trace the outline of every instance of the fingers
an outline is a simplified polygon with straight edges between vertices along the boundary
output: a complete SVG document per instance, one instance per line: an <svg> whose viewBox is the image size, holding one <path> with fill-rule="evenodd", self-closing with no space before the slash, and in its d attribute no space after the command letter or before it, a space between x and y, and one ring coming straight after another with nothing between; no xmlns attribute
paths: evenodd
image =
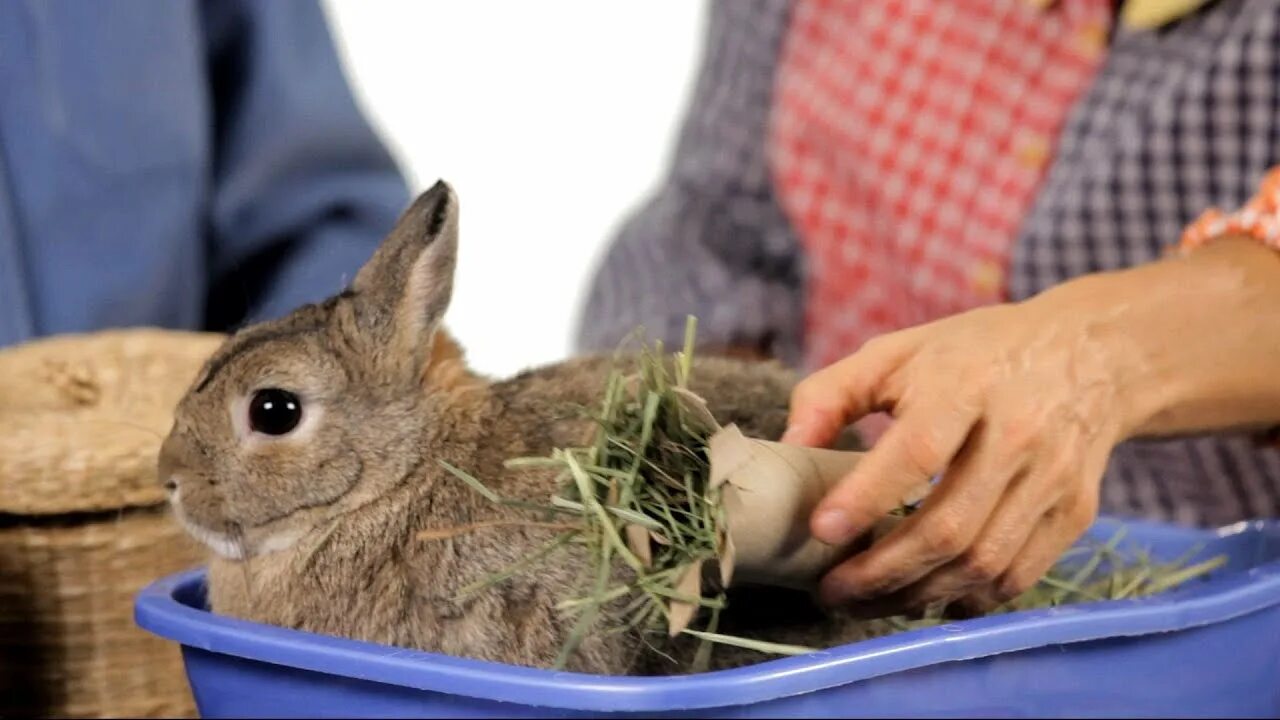
<svg viewBox="0 0 1280 720"><path fill-rule="evenodd" d="M1002 439L982 423L977 423L962 451L919 510L868 550L852 557L826 575L820 587L820 596L825 602L833 604L891 593L913 583L962 554L972 543L993 511L1018 467L1000 450ZM845 497L852 496L854 503L871 504L867 499L856 496L850 489ZM857 482L857 474L870 458L870 454L855 470L851 485ZM902 473L903 461L890 459L890 463ZM902 479L891 477L883 486ZM941 457L940 466L945 466L948 460ZM844 486L831 492L834 497ZM888 472L872 467L872 472ZM884 502L880 497L871 502Z"/></svg>
<svg viewBox="0 0 1280 720"><path fill-rule="evenodd" d="M841 545L867 531L886 514L898 507L904 496L940 473L960 449L978 415L976 408L969 412L959 412L934 404L909 410L895 423L847 476L827 494L815 509L811 522L811 531L817 539L832 545Z"/></svg>
<svg viewBox="0 0 1280 720"><path fill-rule="evenodd" d="M1033 526L1028 541L1018 548L1008 569L998 577L963 594L951 587L942 588L945 583L954 582L954 577L947 580L934 580L934 574L928 579L888 594L859 601L845 609L856 618L873 618L921 612L939 603L946 604L947 616L967 617L985 614L1015 599L1037 584L1088 527L1092 516L1078 508L1072 511L1063 511L1056 508Z"/></svg>
<svg viewBox="0 0 1280 720"><path fill-rule="evenodd" d="M917 583L912 591L913 605L952 600L993 585L1008 571L1033 534L1045 521L1046 516L1061 499L1078 472L1075 454L1068 448L1059 450L1056 458L1024 474L1013 482L992 512L991 516L974 541L964 552Z"/></svg>
<svg viewBox="0 0 1280 720"><path fill-rule="evenodd" d="M1085 455L1079 476L1070 485L1075 491L1070 491L1045 516L1040 525L1008 569L988 592L988 602L1004 603L1014 599L1033 586L1047 573L1062 554L1086 532L1098 515L1100 485L1110 452L1096 450Z"/></svg>
<svg viewBox="0 0 1280 720"><path fill-rule="evenodd" d="M1090 526L1096 517L1097 502L1096 494L1092 497L1084 496L1069 506L1059 506L1050 511L1036 528L1007 571L993 583L981 587L960 599L959 604L972 613L984 613L1015 600L1036 585Z"/></svg>
<svg viewBox="0 0 1280 720"><path fill-rule="evenodd" d="M781 441L799 445L828 446L849 423L871 412L883 409L888 399L883 391L886 379L900 365L911 349L900 333L876 338L866 343L854 354L811 375L795 386L791 396L788 427Z"/></svg>
<svg viewBox="0 0 1280 720"><path fill-rule="evenodd" d="M1003 602L1014 599L1033 586L1047 573L1062 554L1090 527L1097 514L1097 493L1079 496L1076 502L1068 506L1060 506L1050 513L1041 527L1028 542L1009 569L997 582L994 587L997 598Z"/></svg>
<svg viewBox="0 0 1280 720"><path fill-rule="evenodd" d="M1076 539L1076 534L1064 531L1072 524L1066 514L1054 514L1049 517L1046 522L1031 538L1014 563L993 587L995 599L1004 602L1014 599L1033 586L1051 569L1054 564Z"/></svg>

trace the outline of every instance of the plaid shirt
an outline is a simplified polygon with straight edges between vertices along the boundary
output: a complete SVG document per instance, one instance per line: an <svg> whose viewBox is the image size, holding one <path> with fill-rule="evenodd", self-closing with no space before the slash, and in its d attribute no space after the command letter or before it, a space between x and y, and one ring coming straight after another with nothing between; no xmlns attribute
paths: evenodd
<svg viewBox="0 0 1280 720"><path fill-rule="evenodd" d="M627 222L606 256L588 300L580 341L585 349L608 349L636 326L677 343L686 313L699 315L701 343L759 348L809 370L853 352L866 338L992 302L1021 299L1076 276L1154 260L1206 206L1240 206L1280 155L1280 4L1270 0L1215 0L1153 28L1120 24L1111 0L955 0L880 0L862 3L769 0L713 4L706 53L670 175L661 191ZM1218 435L1203 438L1125 443L1114 452L1103 488L1104 510L1207 525L1280 513L1280 451L1258 447L1246 436Z"/></svg>

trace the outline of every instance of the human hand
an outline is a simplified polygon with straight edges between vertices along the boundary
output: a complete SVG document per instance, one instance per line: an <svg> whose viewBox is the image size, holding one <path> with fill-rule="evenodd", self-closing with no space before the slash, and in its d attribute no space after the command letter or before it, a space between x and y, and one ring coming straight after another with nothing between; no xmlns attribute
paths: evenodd
<svg viewBox="0 0 1280 720"><path fill-rule="evenodd" d="M873 411L890 411L896 421L857 466L818 506L810 523L816 538L837 545L865 533L913 487L942 476L922 506L889 534L827 573L819 592L826 603L857 603L869 614L918 610L937 601L957 601L973 610L987 610L1031 587L1096 518L1100 483L1111 449L1125 436L1116 369L1130 349L1122 334L1111 333L1108 314L1051 293L1023 303L988 307L873 339L855 354L807 378L794 391L786 442L824 446L847 424Z"/></svg>

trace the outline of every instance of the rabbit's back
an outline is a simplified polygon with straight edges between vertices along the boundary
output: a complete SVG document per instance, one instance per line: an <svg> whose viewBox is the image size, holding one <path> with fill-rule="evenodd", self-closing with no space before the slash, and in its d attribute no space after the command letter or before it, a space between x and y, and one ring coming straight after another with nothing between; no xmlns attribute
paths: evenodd
<svg viewBox="0 0 1280 720"><path fill-rule="evenodd" d="M510 379L495 384L494 391L503 411L501 432L519 446L530 448L531 454L548 453L555 447L582 445L594 428L582 411L592 412L600 405L609 374L616 369L626 373L634 368L634 361L598 356L585 356L524 372ZM689 389L705 399L712 413L722 425L736 423L749 436L775 440L785 431L790 393L797 380L795 373L777 362L752 362L720 357L695 358Z"/></svg>
<svg viewBox="0 0 1280 720"><path fill-rule="evenodd" d="M549 454L555 447L580 446L587 442L595 428L584 411L593 411L600 403L609 372L620 368L627 373L633 366L605 357L582 357L529 371L494 386L504 414L494 426L495 434L507 439L492 446L504 448L487 463L494 471L506 457ZM782 365L707 356L696 360L689 388L707 401L708 407L721 425L736 424L749 436L775 440L785 431L790 393L798 377ZM854 641L878 633L877 626L822 612L804 593L768 588L741 588L733 591L730 610L722 616L722 629L749 637L787 644L822 646ZM691 658L697 643L687 638L667 642L660 650L676 659L676 663L654 652L638 653L633 637L625 642L619 635L618 648L597 647L595 661L625 667L631 674L668 674L678 672ZM713 668L734 667L768 659L756 652L719 646L712 655ZM546 474L525 475L527 499L543 500L556 490ZM537 580L544 587L570 578L554 572ZM843 436L841 447L857 448L856 435ZM566 585L548 597L565 596L571 589Z"/></svg>

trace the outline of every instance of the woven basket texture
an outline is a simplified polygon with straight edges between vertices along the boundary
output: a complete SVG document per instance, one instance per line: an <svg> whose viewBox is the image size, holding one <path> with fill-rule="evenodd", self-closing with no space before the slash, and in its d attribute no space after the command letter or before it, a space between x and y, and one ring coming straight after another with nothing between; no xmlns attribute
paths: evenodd
<svg viewBox="0 0 1280 720"><path fill-rule="evenodd" d="M172 421L172 410L222 336L151 329L132 329L49 337L0 351L0 716L89 717L193 717L194 709L177 646L138 629L131 618L134 595L146 584L162 576L201 563L204 554L170 517L155 472L157 450Z"/></svg>

